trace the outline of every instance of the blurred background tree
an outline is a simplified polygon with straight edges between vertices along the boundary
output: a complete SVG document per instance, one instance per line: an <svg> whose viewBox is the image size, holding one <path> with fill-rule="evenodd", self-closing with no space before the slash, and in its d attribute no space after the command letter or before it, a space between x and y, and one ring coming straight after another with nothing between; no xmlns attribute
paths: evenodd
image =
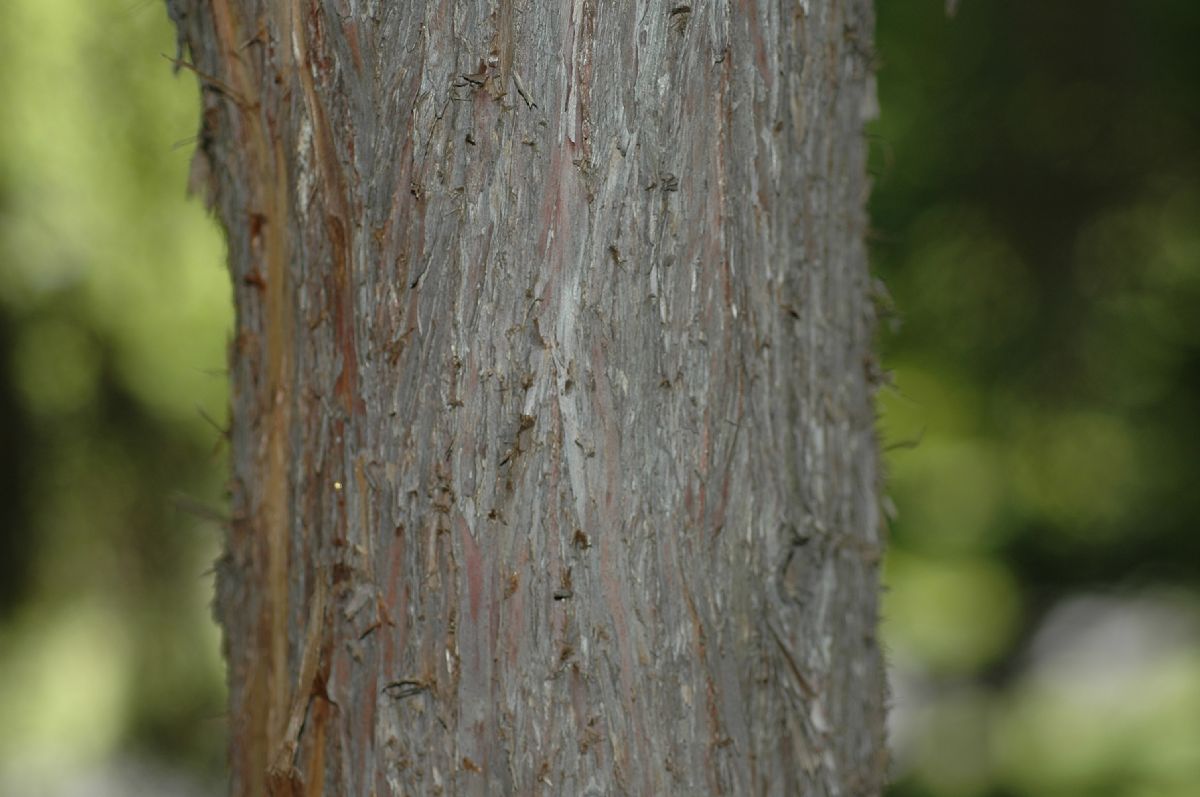
<svg viewBox="0 0 1200 797"><path fill-rule="evenodd" d="M1200 559L1197 431L1200 383L1200 90L1200 4L1187 0L1150 3L963 0L951 19L940 0L880 0L877 45L882 116L872 129L875 270L889 291L880 343L894 385L879 396L894 507L884 630L893 666L896 796L1192 795L1200 778ZM223 512L224 347L232 318L220 236L199 205L183 196L199 105L194 78L175 80L161 53L174 53L173 35L159 0L68 0L7 0L0 37L0 562L0 794L217 794L223 785L223 681L218 635L209 618L209 565L219 548L220 523L197 515Z"/></svg>

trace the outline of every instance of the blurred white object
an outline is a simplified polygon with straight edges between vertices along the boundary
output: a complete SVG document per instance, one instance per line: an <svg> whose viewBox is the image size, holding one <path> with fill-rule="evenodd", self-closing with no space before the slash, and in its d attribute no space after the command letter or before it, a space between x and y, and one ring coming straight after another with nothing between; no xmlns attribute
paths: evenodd
<svg viewBox="0 0 1200 797"><path fill-rule="evenodd" d="M1066 600L1050 612L1033 638L1029 650L1028 668L1032 677L1070 684L1108 687L1115 681L1124 681L1173 654L1196 648L1200 643L1200 613L1194 605L1166 596L1126 597L1085 595Z"/></svg>

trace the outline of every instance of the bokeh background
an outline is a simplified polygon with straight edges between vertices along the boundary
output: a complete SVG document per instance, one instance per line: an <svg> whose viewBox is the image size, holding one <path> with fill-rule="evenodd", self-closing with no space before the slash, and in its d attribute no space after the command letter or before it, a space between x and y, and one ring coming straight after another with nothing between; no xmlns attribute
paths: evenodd
<svg viewBox="0 0 1200 797"><path fill-rule="evenodd" d="M1060 2L963 0L952 18L941 0L878 0L878 75L882 117L871 127L873 258L882 285L880 347L892 380L879 399L892 516L884 627L893 680L894 797L1189 796L1200 791L1200 458L1200 3L1190 0ZM209 617L210 565L218 550L226 451L225 345L232 317L221 237L200 206L183 194L200 102L194 78L170 73L175 41L160 0L5 0L0 15L0 795L216 795L223 787L224 705L219 636Z"/></svg>
<svg viewBox="0 0 1200 797"><path fill-rule="evenodd" d="M175 54L175 42L162 2L151 0L0 0L0 795L214 795L223 782L224 684L219 634L208 616L212 579L205 574L218 551L226 452L221 446L226 413L225 343L232 317L222 238L199 203L184 196L193 137L198 128L199 93L194 76L175 78L163 54Z"/></svg>

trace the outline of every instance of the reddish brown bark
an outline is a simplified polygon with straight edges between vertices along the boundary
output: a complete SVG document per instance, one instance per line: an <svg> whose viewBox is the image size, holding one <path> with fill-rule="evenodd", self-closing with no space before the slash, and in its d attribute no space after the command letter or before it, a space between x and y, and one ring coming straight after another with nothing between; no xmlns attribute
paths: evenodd
<svg viewBox="0 0 1200 797"><path fill-rule="evenodd" d="M869 365L872 324L864 246L864 115L871 105L868 0L600 3L593 0L391 3L362 0L171 0L205 97L196 175L227 231L238 318L232 350L234 521L220 568L217 601L229 656L232 788L235 794L666 793L870 794L882 784L882 673L875 637L879 527Z"/></svg>

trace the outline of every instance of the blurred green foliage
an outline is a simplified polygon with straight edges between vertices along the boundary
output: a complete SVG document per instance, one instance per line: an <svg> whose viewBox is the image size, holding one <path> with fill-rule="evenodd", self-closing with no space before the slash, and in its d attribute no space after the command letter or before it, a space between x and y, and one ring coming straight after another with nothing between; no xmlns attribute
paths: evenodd
<svg viewBox="0 0 1200 797"><path fill-rule="evenodd" d="M872 128L874 261L894 300L880 339L895 384L879 397L895 519L886 571L885 633L894 670L896 797L1036 795L1190 795L1200 780L1200 551L1196 452L1200 356L1200 48L1200 3L1171 0L1150 4L963 1L950 19L941 0L878 2L880 119ZM218 635L209 618L206 570L217 549L217 524L180 511L172 502L220 507L225 454L217 428L225 418L224 347L231 314L219 234L183 190L199 107L194 78L175 79L161 53L173 53L174 39L159 0L98 0L85 7L63 0L8 0L0 38L0 436L0 726L0 791L39 793L114 759L153 759L210 784L221 782L224 708Z"/></svg>
<svg viewBox="0 0 1200 797"><path fill-rule="evenodd" d="M174 51L174 38L161 2L139 0L6 0L0 36L0 306L0 623L0 793L56 793L77 773L103 767L115 759L153 759L219 779L223 760L223 681L218 634L209 617L210 580L204 576L219 544L219 527L177 510L168 497L177 492L202 505L220 506L225 452L216 449L222 435L199 413L225 418L224 348L232 310L220 236L198 203L187 200L184 189L199 106L195 79L176 80L161 53Z"/></svg>
<svg viewBox="0 0 1200 797"><path fill-rule="evenodd" d="M895 673L896 795L1191 795L1200 783L1200 562L1197 403L1200 381L1200 4L1193 2L1120 3L1115 1L1058 3L963 0L951 19L940 2L878 2L878 76L882 115L872 130L874 265L893 298L880 340L895 383L880 398L891 497L897 509L886 576L885 632ZM1147 602L1179 621L1173 631L1140 639L1138 665L1121 671L1115 664L1134 643L1114 619L1130 603ZM1077 647L1068 628L1085 629L1097 640L1071 668L1048 666ZM1087 596L1104 596L1086 612L1068 611Z"/></svg>

